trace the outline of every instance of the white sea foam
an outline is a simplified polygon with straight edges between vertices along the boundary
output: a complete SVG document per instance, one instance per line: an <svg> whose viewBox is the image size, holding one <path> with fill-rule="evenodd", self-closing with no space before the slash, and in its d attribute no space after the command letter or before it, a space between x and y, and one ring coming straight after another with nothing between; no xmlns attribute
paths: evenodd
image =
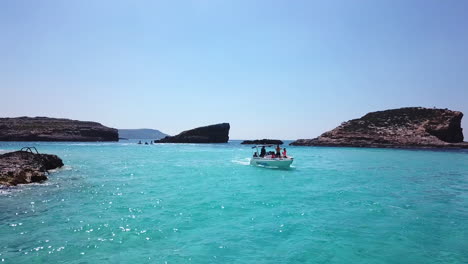
<svg viewBox="0 0 468 264"><path fill-rule="evenodd" d="M44 182L39 182L24 184L18 184L17 187L24 187L22 188L33 186L51 186L56 184L49 182L51 181L46 181Z"/></svg>
<svg viewBox="0 0 468 264"><path fill-rule="evenodd" d="M63 167L55 169L48 170L48 171L53 173L61 171L66 171L74 169L72 167L68 165L64 165Z"/></svg>
<svg viewBox="0 0 468 264"><path fill-rule="evenodd" d="M11 193L11 191L7 189L0 189L0 194L0 196L7 195ZM0 188L1 188L2 185L0 185Z"/></svg>
<svg viewBox="0 0 468 264"><path fill-rule="evenodd" d="M242 165L250 165L250 159L248 158L243 158L245 159L235 160L231 160L231 162Z"/></svg>
<svg viewBox="0 0 468 264"><path fill-rule="evenodd" d="M9 195L16 192L22 192L23 190L23 188L20 188L20 185L16 186L8 186L0 185L0 196Z"/></svg>

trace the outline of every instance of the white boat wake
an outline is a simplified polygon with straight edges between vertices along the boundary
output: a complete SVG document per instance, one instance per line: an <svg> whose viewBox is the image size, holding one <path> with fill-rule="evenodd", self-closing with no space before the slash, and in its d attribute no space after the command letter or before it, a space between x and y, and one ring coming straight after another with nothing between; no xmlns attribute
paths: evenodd
<svg viewBox="0 0 468 264"><path fill-rule="evenodd" d="M236 164L244 165L249 166L250 164L250 158L243 158L245 159L236 160L232 160L230 161Z"/></svg>

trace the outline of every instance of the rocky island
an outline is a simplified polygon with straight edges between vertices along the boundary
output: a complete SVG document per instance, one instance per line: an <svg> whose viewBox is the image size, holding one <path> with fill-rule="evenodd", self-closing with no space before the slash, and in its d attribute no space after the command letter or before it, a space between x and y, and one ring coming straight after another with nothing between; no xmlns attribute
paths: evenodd
<svg viewBox="0 0 468 264"><path fill-rule="evenodd" d="M159 140L155 141L155 143L225 143L229 141L229 137L230 123L222 123L218 124L201 127L181 132L181 133L175 136L167 136Z"/></svg>
<svg viewBox="0 0 468 264"><path fill-rule="evenodd" d="M272 139L259 139L257 140L246 140L240 143L243 144L260 145L282 145L284 141Z"/></svg>
<svg viewBox="0 0 468 264"><path fill-rule="evenodd" d="M18 184L24 184L37 182L41 182L47 180L47 176L48 170L59 168L64 165L61 159L57 155L43 154L33 154L32 152L22 151L16 151L0 155L0 185L10 186L14 186Z"/></svg>
<svg viewBox="0 0 468 264"><path fill-rule="evenodd" d="M300 139L291 143L290 145L301 146L340 146L363 147L428 148L468 148L468 143L463 142L464 137L462 132L461 123L463 113L446 109L441 109L417 107L408 107L404 108L373 112L369 113L358 119L354 119L343 123L335 129L324 133L318 137L313 139Z"/></svg>
<svg viewBox="0 0 468 264"><path fill-rule="evenodd" d="M118 141L119 138L117 129L107 127L95 122L80 121L67 119L42 117L20 117L18 118L0 118L0 141L84 141L89 141L93 142L100 141Z"/></svg>

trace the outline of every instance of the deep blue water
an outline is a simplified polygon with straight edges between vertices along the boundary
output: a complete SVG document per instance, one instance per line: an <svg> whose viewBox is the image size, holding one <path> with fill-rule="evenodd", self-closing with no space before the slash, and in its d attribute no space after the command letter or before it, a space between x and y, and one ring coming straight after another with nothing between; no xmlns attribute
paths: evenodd
<svg viewBox="0 0 468 264"><path fill-rule="evenodd" d="M16 150L25 145L35 145L41 152L57 154L64 160L65 167L51 174L47 183L0 189L0 261L6 263L468 263L468 151L445 151L311 147L287 147L290 155L295 157L294 168L287 170L264 169L247 165L252 150L236 141L227 144L211 145L180 144L138 145L133 142L124 141L119 143L36 143L0 142L0 151Z"/></svg>

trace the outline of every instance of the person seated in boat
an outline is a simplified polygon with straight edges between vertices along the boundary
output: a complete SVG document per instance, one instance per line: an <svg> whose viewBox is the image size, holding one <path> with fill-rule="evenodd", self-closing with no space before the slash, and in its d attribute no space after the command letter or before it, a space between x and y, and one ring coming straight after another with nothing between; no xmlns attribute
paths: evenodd
<svg viewBox="0 0 468 264"><path fill-rule="evenodd" d="M254 152L253 157L258 157L258 153L256 152Z"/></svg>
<svg viewBox="0 0 468 264"><path fill-rule="evenodd" d="M275 156L279 158L281 158L281 153L280 155L281 147L280 149L279 145L277 145L276 150Z"/></svg>
<svg viewBox="0 0 468 264"><path fill-rule="evenodd" d="M260 158L261 156L263 158L266 154L266 150L264 146L262 146L260 154Z"/></svg>
<svg viewBox="0 0 468 264"><path fill-rule="evenodd" d="M285 147L283 150L282 156L283 155L284 158L287 158L287 152Z"/></svg>

